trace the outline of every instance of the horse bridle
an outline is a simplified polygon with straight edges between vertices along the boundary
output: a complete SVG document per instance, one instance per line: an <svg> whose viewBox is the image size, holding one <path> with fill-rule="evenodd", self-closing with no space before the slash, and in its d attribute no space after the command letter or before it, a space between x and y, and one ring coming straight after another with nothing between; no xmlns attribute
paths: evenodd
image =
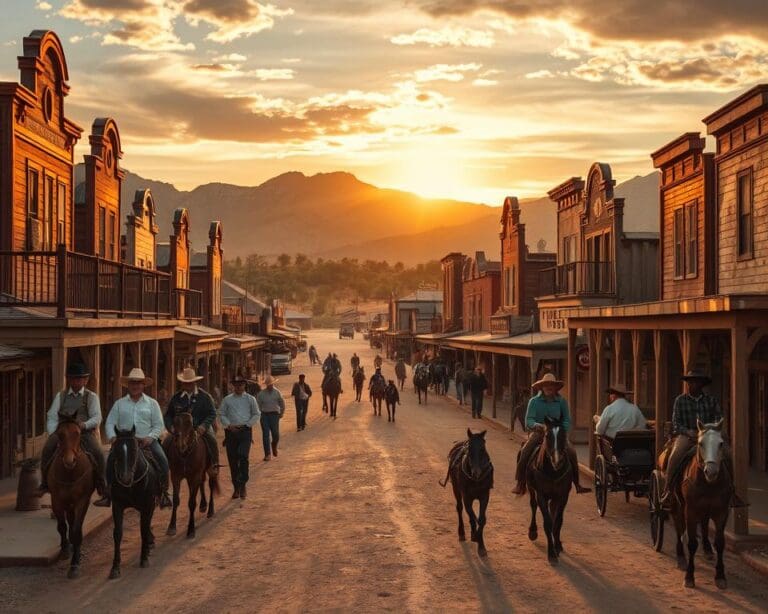
<svg viewBox="0 0 768 614"><path fill-rule="evenodd" d="M490 458L486 451L485 458L487 462L479 477L474 478L471 473L471 468L469 465L469 449L467 447L463 454L463 459L460 466L462 472L466 478L477 483L482 480L494 469Z"/></svg>
<svg viewBox="0 0 768 614"><path fill-rule="evenodd" d="M135 438L132 440L136 441L136 454L129 473L132 477L131 483L126 483L120 480L120 479L115 471L114 474L115 481L122 487L129 488L142 481L146 476L149 470L149 463L145 458L144 463L144 472L136 479L135 474L138 463L139 457L144 455L143 454L138 443ZM123 438L123 445L126 445L125 441L127 438ZM115 441L115 446L121 440L119 439Z"/></svg>
<svg viewBox="0 0 768 614"><path fill-rule="evenodd" d="M189 445L185 446L184 451L177 443L176 446L177 451L180 457L183 459L189 456L195 448L197 442L199 437L197 432L193 425L191 432L191 437L192 441ZM176 431L173 436L174 440L180 442L182 441L181 433L178 431ZM180 414L184 413L189 414L191 419L192 413L184 411L186 412L180 412Z"/></svg>

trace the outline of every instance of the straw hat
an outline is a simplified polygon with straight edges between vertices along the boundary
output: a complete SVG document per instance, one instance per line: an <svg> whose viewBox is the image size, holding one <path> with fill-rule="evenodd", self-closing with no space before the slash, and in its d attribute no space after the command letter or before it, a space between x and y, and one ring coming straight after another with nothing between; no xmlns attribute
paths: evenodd
<svg viewBox="0 0 768 614"><path fill-rule="evenodd" d="M177 374L177 380L182 383L191 383L201 381L205 377L196 375L195 370L190 367L186 367L181 373Z"/></svg>
<svg viewBox="0 0 768 614"><path fill-rule="evenodd" d="M541 390L542 385L547 384L552 384L556 386L558 391L564 386L564 382L562 380L558 380L554 374L550 372L543 375L541 379L537 381L532 384L532 388L535 392Z"/></svg>
<svg viewBox="0 0 768 614"><path fill-rule="evenodd" d="M271 375L267 375L264 381L264 385L265 387L277 383L279 380L275 378L274 379Z"/></svg>
<svg viewBox="0 0 768 614"><path fill-rule="evenodd" d="M624 385L620 383L615 384L611 385L606 388L606 393L615 393L620 395L625 396L633 394L633 392L626 389Z"/></svg>
<svg viewBox="0 0 768 614"><path fill-rule="evenodd" d="M146 386L150 386L153 382L152 378L146 376L144 372L141 368L133 368L128 375L120 378L121 384L125 386L131 382L143 382Z"/></svg>

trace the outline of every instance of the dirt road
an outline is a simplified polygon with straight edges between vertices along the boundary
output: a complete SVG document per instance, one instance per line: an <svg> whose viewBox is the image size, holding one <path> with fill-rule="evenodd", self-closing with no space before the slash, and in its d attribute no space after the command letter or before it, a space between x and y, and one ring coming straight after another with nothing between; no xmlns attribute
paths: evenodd
<svg viewBox="0 0 768 614"><path fill-rule="evenodd" d="M173 539L164 535L169 512L158 512L153 525L158 541L149 569L138 568L138 530L132 513L123 544L123 577L107 581L112 554L110 528L87 539L82 579L67 581L65 564L43 569L0 570L0 611L62 612L77 610L216 612L381 611L539 611L543 610L648 612L676 610L765 612L768 601L768 582L729 554L725 563L730 587L725 592L714 588L712 563L699 558L698 589L685 591L668 543L663 554L655 554L649 545L645 504L639 500L626 505L621 495L612 495L607 518L596 517L592 495L571 496L562 533L565 552L557 569L548 565L544 545L527 541L528 504L511 495L516 445L505 431L471 417L454 403L431 396L428 407L418 406L408 383L395 425L373 415L369 403L354 403L348 369L351 352L357 351L370 375L374 354L361 339L339 341L336 333L317 331L309 336L323 357L329 350L338 352L345 370L339 417L334 423L320 412L319 395L312 397L308 430L296 434L292 400L281 424L283 436L278 460L264 464L259 439L254 442L248 501L231 502L228 469L222 468L224 492L216 518L199 521L196 540L188 541L181 530ZM445 456L452 442L464 437L467 428L488 429L488 447L497 472L486 527L487 560L478 559L474 544L457 542L453 494L437 485L446 470ZM279 385L286 397L299 370L306 372L311 386L319 394L320 371L301 356L292 376L283 376ZM384 374L393 378L393 365L385 363ZM180 526L186 521L186 507L181 506Z"/></svg>

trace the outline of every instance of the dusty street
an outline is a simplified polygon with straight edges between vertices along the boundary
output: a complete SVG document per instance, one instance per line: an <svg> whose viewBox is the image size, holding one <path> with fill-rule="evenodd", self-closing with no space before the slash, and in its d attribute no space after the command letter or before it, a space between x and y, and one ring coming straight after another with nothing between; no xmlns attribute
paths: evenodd
<svg viewBox="0 0 768 614"><path fill-rule="evenodd" d="M135 513L131 513L123 543L123 578L107 581L112 554L111 525L86 540L82 579L67 581L65 563L45 569L0 569L0 611L66 612L75 610L168 611L539 611L543 610L644 612L676 610L765 612L768 601L768 582L730 553L725 560L730 589L720 592L713 584L713 564L698 557L697 590L687 590L671 556L673 544L669 536L663 554L655 554L649 544L646 507L640 500L625 504L621 495L611 495L607 518L596 516L593 495L571 496L563 530L565 553L556 569L547 564L543 533L538 543L527 541L528 501L511 496L516 445L505 431L469 417L468 412L451 402L430 396L428 407L418 406L408 381L395 425L373 416L369 402L354 403L349 373L349 357L356 350L370 376L374 354L361 337L340 341L335 331L309 334L322 357L335 350L342 360L345 392L340 401L338 421L332 422L320 410L320 367L310 367L302 354L291 376L282 376L279 386L286 397L299 371L305 371L316 395L311 399L308 430L297 434L292 399L288 399L278 460L263 463L259 431L252 450L252 471L247 502L230 502L229 468L222 468L223 491L215 519L199 521L196 540L164 536L169 512L158 512L153 523L157 541L149 569L138 568L139 540ZM487 560L479 560L474 544L457 542L454 502L450 489L437 485L446 472L446 454L452 442L463 437L468 426L488 430L488 448L496 469L495 489L491 495L486 532ZM179 510L181 526L187 519L185 503ZM393 377L393 365L384 363L385 376Z"/></svg>

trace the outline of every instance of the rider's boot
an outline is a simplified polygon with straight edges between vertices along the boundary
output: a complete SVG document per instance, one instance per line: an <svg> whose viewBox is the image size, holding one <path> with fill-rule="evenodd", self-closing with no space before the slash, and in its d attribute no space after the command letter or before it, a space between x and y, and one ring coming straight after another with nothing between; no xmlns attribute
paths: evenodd
<svg viewBox="0 0 768 614"><path fill-rule="evenodd" d="M167 473L160 476L160 500L159 505L161 509L169 508L173 506L168 490L169 478Z"/></svg>

